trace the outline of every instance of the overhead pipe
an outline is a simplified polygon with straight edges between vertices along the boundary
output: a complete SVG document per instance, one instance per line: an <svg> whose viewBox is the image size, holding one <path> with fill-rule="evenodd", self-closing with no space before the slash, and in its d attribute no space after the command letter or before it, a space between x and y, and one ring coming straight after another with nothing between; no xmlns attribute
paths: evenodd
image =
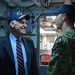
<svg viewBox="0 0 75 75"><path fill-rule="evenodd" d="M64 0L64 4L70 4L71 5L72 4L72 0Z"/></svg>

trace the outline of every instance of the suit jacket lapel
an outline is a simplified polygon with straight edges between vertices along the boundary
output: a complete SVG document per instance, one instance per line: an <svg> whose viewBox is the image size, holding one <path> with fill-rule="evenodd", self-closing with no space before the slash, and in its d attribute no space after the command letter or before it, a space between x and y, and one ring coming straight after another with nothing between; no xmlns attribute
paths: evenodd
<svg viewBox="0 0 75 75"><path fill-rule="evenodd" d="M13 63L14 65L14 59L12 49L9 37L6 37L4 40L4 45L5 49L7 52L9 56Z"/></svg>

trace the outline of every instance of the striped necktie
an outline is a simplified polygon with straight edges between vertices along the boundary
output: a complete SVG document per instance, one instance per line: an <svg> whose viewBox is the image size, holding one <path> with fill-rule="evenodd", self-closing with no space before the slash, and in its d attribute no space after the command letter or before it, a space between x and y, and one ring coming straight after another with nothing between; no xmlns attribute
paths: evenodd
<svg viewBox="0 0 75 75"><path fill-rule="evenodd" d="M22 51L21 45L19 40L16 40L16 47L17 55L18 67L18 75L25 75L24 63Z"/></svg>

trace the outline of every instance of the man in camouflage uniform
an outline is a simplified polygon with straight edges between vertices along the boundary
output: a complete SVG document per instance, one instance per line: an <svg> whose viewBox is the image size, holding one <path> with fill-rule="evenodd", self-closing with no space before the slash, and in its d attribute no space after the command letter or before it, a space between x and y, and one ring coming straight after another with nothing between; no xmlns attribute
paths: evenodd
<svg viewBox="0 0 75 75"><path fill-rule="evenodd" d="M57 28L62 30L63 31L62 35L57 38L52 49L51 59L49 63L49 65L47 71L47 75L75 75L75 29L74 25L75 15L75 10L73 6L72 5L68 5L66 4L64 5L63 5L59 8L56 10L51 10L50 13L53 13L57 15L55 22L57 26Z"/></svg>

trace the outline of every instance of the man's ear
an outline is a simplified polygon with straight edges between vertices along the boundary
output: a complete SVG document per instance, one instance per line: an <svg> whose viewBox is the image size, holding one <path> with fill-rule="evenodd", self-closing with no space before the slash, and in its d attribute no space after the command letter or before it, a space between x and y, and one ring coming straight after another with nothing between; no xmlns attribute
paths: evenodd
<svg viewBox="0 0 75 75"><path fill-rule="evenodd" d="M13 23L15 22L10 22L10 26L13 28L15 24Z"/></svg>
<svg viewBox="0 0 75 75"><path fill-rule="evenodd" d="M64 21L66 18L66 14L63 14L63 17L62 17Z"/></svg>

